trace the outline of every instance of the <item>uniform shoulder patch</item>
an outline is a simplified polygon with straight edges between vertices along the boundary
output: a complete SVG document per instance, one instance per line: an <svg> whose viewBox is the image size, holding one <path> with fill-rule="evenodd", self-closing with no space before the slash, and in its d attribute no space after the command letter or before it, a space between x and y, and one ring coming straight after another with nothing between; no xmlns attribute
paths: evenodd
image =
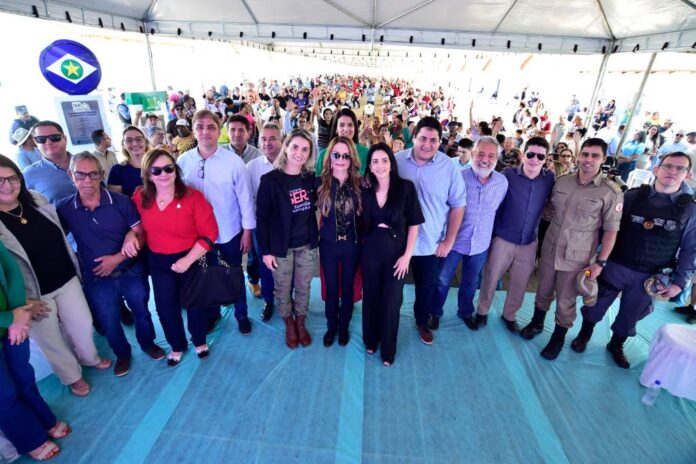
<svg viewBox="0 0 696 464"><path fill-rule="evenodd" d="M611 180L606 177L602 177L603 182L609 187L616 193L622 193L622 189L621 188L617 183Z"/></svg>

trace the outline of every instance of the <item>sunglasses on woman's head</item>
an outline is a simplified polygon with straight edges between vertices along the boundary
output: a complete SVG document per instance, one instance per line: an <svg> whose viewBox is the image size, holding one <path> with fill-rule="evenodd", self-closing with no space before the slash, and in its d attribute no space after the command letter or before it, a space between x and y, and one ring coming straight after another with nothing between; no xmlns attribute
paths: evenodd
<svg viewBox="0 0 696 464"><path fill-rule="evenodd" d="M531 152L527 152L525 155L527 159L531 159L535 157L540 161L542 161L546 159L546 154L535 153L530 151Z"/></svg>
<svg viewBox="0 0 696 464"><path fill-rule="evenodd" d="M331 157L336 160L340 159L349 160L351 159L351 155L347 153L344 154L336 152L332 152L334 153L331 153Z"/></svg>
<svg viewBox="0 0 696 464"><path fill-rule="evenodd" d="M176 168L174 164L170 164L160 167L156 167L154 166L149 168L148 170L151 175L156 176L160 176L163 172L169 174L175 172Z"/></svg>

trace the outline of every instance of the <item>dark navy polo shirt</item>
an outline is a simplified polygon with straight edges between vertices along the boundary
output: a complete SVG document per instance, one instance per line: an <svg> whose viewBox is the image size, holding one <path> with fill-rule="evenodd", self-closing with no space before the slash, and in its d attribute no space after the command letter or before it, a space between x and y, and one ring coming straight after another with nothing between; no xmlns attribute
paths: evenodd
<svg viewBox="0 0 696 464"><path fill-rule="evenodd" d="M538 227L543 210L551 194L555 181L555 177L553 173L544 168L535 179L530 179L524 174L521 166L514 168L507 167L501 172L508 179L508 189L506 195L497 212L494 228L494 235L516 245L526 245L532 243L537 237Z"/></svg>
<svg viewBox="0 0 696 464"><path fill-rule="evenodd" d="M61 221L66 232L71 232L76 242L83 275L88 276L93 276L92 269L98 265L95 258L120 252L126 235L130 229L140 223L140 217L135 206L127 196L101 188L100 205L92 211L83 206L79 197L79 193L76 193L60 203L57 209ZM121 269L129 264L129 260L125 260L117 269Z"/></svg>

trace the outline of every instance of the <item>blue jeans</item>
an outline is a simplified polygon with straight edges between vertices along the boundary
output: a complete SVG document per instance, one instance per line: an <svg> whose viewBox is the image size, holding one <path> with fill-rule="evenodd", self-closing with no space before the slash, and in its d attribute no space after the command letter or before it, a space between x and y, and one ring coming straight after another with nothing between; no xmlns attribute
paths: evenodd
<svg viewBox="0 0 696 464"><path fill-rule="evenodd" d="M274 300L274 286L273 273L262 261L262 257L257 238L256 230L254 230L252 234L253 244L259 264L259 271L261 286L261 291L263 299L267 303L273 304Z"/></svg>
<svg viewBox="0 0 696 464"><path fill-rule="evenodd" d="M634 170L636 167L636 161L631 161L631 162L620 164L619 163L618 168L621 174L620 176L623 181L627 182L630 172Z"/></svg>
<svg viewBox="0 0 696 464"><path fill-rule="evenodd" d="M48 439L47 431L56 425L56 418L40 394L36 385L34 371L29 362L30 351L28 339L18 345L10 345L9 340L6 335L0 341L2 345L0 352L0 430L15 447L19 454L25 454L37 448Z"/></svg>
<svg viewBox="0 0 696 464"><path fill-rule="evenodd" d="M140 348L144 351L152 347L155 339L155 331L148 307L150 288L141 258L133 267L122 273L116 272L109 277L85 276L83 288L89 305L105 332L109 345L117 358L131 358L131 348L126 338L121 324L120 309L121 302L124 297L134 315L136 335Z"/></svg>
<svg viewBox="0 0 696 464"><path fill-rule="evenodd" d="M260 276L260 267L263 263L260 262L260 258L257 253L255 244L253 246L253 234L252 236L252 247L247 254L246 270L249 283L255 284L259 284Z"/></svg>
<svg viewBox="0 0 696 464"><path fill-rule="evenodd" d="M240 249L241 239L243 231L241 232L228 242L215 245L221 254L223 259L230 265L242 265L242 253ZM240 274L240 298L234 306L234 310L235 317L238 321L247 319L247 312L246 290L243 273ZM204 310L209 314L209 318L214 320L220 317L220 307L214 307Z"/></svg>
<svg viewBox="0 0 696 464"><path fill-rule="evenodd" d="M472 317L474 311L473 298L479 282L479 277L486 260L488 254L488 250L475 255L464 255L453 250L441 261L438 273L438 281L431 309L432 315L438 317L442 317L443 313L443 307L447 297L450 283L460 261L462 262L462 267L461 272L462 276L458 292L458 309L457 314L459 317L466 318Z"/></svg>
<svg viewBox="0 0 696 464"><path fill-rule="evenodd" d="M424 256L413 256L411 260L411 266L415 288L414 315L417 325L423 327L427 326L429 314L431 313L431 306L437 286L437 270L442 259L434 255L428 255Z"/></svg>

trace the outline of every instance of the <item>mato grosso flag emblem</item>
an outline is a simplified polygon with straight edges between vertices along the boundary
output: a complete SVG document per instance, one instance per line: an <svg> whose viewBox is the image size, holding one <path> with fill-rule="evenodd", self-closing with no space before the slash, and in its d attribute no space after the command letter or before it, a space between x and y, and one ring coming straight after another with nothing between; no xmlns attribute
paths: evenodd
<svg viewBox="0 0 696 464"><path fill-rule="evenodd" d="M94 53L82 44L69 40L57 40L47 47L41 52L39 63L42 74L54 88L71 95L86 95L97 87L101 79L101 70L100 65Z"/></svg>

